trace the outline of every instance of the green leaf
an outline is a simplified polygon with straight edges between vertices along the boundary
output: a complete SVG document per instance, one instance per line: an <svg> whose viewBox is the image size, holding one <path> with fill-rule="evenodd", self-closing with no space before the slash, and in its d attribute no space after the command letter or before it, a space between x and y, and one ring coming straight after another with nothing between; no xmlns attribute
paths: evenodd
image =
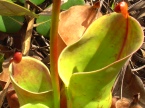
<svg viewBox="0 0 145 108"><path fill-rule="evenodd" d="M0 15L5 16L19 16L28 15L33 17L37 17L39 16L29 10L12 2L4 0L0 0Z"/></svg>
<svg viewBox="0 0 145 108"><path fill-rule="evenodd" d="M77 42L65 48L61 54L59 58L58 65L59 74L67 89L68 103L69 108L99 108L97 107L106 108L110 108L111 102L111 89L114 83L116 77L121 68L127 60L133 53L139 49L142 44L143 40L143 32L138 22L134 18L130 17L126 19L119 13L111 13L111 14L103 16L92 23L86 31L81 39Z"/></svg>
<svg viewBox="0 0 145 108"><path fill-rule="evenodd" d="M31 0L29 1L35 4L38 5L42 4L45 0ZM26 1L24 0L18 0L22 3L24 3Z"/></svg>
<svg viewBox="0 0 145 108"><path fill-rule="evenodd" d="M38 33L44 36L48 36L49 30L50 32L51 20L51 16L46 16L40 15L36 20L36 25L37 25L36 29Z"/></svg>
<svg viewBox="0 0 145 108"><path fill-rule="evenodd" d="M2 66L4 59L4 54L0 53L0 73L3 71Z"/></svg>
<svg viewBox="0 0 145 108"><path fill-rule="evenodd" d="M5 1L13 2L13 0L7 0Z"/></svg>
<svg viewBox="0 0 145 108"><path fill-rule="evenodd" d="M64 10L66 10L73 6L78 5L84 5L85 4L84 0L68 0L67 2L61 5L61 9Z"/></svg>
<svg viewBox="0 0 145 108"><path fill-rule="evenodd" d="M13 33L19 31L21 28L23 24L24 18L23 16L0 16L0 31L9 33Z"/></svg>
<svg viewBox="0 0 145 108"><path fill-rule="evenodd" d="M20 107L21 108L51 108L49 107L39 103L33 104L29 103L25 105Z"/></svg>
<svg viewBox="0 0 145 108"><path fill-rule="evenodd" d="M31 57L23 57L20 63L17 64L13 63L10 65L9 69L11 74L10 75L11 80L16 92L17 93L20 104L20 106L22 106L24 105L24 108L26 108L25 106L39 106L44 105L48 107L52 108L53 104L52 100L53 96L52 86L51 81L50 74L48 69L43 63L38 60Z"/></svg>

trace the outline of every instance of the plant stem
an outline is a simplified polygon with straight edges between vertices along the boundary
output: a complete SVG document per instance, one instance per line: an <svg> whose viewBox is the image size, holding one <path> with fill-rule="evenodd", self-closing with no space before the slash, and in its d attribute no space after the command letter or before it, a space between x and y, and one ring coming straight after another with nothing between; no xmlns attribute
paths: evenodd
<svg viewBox="0 0 145 108"><path fill-rule="evenodd" d="M58 60L58 48L59 50L58 45L58 30L59 18L60 8L61 0L53 0L52 16L52 21L50 33L50 66L51 64L50 68L52 79L53 92L54 94L53 93L54 97L53 95L54 99L54 108L60 108L60 92L59 81L58 68L57 64Z"/></svg>

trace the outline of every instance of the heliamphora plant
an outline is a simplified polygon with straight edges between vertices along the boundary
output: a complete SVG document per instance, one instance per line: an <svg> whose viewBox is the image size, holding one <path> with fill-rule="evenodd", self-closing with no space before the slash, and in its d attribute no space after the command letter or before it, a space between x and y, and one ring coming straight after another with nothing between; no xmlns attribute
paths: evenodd
<svg viewBox="0 0 145 108"><path fill-rule="evenodd" d="M61 108L59 107L66 108L110 108L112 100L111 89L118 73L127 60L130 58L133 53L139 49L142 44L143 40L143 32L139 23L132 17L128 15L126 16L122 13L118 13L114 12L103 16L91 22L87 28L77 40L65 46L64 44L65 42L66 36L58 35L58 22L59 14L60 0L53 0L52 24L51 33L50 39L51 55L51 65L50 74L46 67L42 63L35 59L28 57L23 57L22 61L18 64L12 63L10 66L11 75L11 79L19 99L20 104L22 108ZM63 82L60 87L59 80L59 76ZM68 28L67 32L70 32Z"/></svg>

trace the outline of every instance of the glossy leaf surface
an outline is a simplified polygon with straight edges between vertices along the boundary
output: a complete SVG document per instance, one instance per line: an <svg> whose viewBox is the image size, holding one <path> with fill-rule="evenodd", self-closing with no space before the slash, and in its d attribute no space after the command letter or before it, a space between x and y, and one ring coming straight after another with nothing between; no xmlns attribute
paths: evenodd
<svg viewBox="0 0 145 108"><path fill-rule="evenodd" d="M84 5L85 4L84 0L68 0L67 2L61 5L61 9L64 10L66 10L73 6L78 5Z"/></svg>
<svg viewBox="0 0 145 108"><path fill-rule="evenodd" d="M29 10L12 2L4 0L0 0L0 15L5 16L19 16L28 15L34 17L38 17L38 16Z"/></svg>
<svg viewBox="0 0 145 108"><path fill-rule="evenodd" d="M51 22L51 16L44 15L46 16L41 15L36 19L36 23L37 27L36 28L37 32L44 36L48 36L50 30Z"/></svg>
<svg viewBox="0 0 145 108"><path fill-rule="evenodd" d="M13 33L19 31L21 28L23 24L24 18L23 16L0 16L0 31L9 33Z"/></svg>
<svg viewBox="0 0 145 108"><path fill-rule="evenodd" d="M29 1L37 5L41 4L46 0L31 0ZM18 0L22 3L24 3L26 1L24 0Z"/></svg>
<svg viewBox="0 0 145 108"><path fill-rule="evenodd" d="M20 63L14 64L16 63L11 64L9 68L9 69L11 73L10 77L16 92L18 96L19 101L21 106L23 106L23 108L27 108L24 106L28 106L34 108L35 108L39 106L46 106L52 108L53 104L52 99L53 98L52 93L52 88L50 75L49 71L46 66L39 61L39 60L29 57L23 57ZM38 103L40 104L37 104Z"/></svg>
<svg viewBox="0 0 145 108"><path fill-rule="evenodd" d="M111 105L111 89L114 83L116 77L121 68L129 57L142 45L143 39L143 33L141 27L137 21L131 17L124 18L122 14L118 13L111 13L100 18L93 22L86 31L81 39L77 42L65 48L61 54L59 58L58 64L59 74L64 83L67 88L68 102L68 108L77 108L75 107L82 108L109 108Z"/></svg>

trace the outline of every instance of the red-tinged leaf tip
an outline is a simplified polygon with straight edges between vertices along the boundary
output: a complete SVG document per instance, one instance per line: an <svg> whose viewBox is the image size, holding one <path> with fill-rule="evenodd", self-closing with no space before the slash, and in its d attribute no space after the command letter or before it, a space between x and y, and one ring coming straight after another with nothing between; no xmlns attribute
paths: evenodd
<svg viewBox="0 0 145 108"><path fill-rule="evenodd" d="M11 63L13 60L13 62L18 63L21 61L22 57L22 53L20 52L16 52L14 55L12 60L11 59Z"/></svg>
<svg viewBox="0 0 145 108"><path fill-rule="evenodd" d="M129 14L128 13L128 6L126 2L123 1L119 3L115 6L114 11L118 13L122 13L122 15L126 18L127 18Z"/></svg>

